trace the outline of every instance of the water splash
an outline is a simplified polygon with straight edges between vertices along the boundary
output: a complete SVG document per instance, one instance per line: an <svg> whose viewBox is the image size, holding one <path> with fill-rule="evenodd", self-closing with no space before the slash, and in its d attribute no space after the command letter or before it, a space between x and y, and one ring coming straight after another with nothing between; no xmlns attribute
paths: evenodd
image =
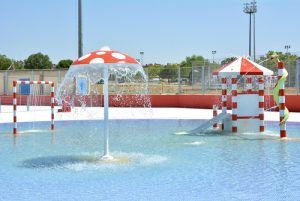
<svg viewBox="0 0 300 201"><path fill-rule="evenodd" d="M102 63L104 60L99 58L95 58L102 62L89 62L88 64L76 65L76 62L71 66L57 92L56 97L58 103L74 106L80 106L85 108L87 106L86 101L88 96L92 94L98 94L103 92L104 114L104 154L102 158L104 160L112 160L113 158L109 153L109 126L108 122L109 116L109 86L113 86L114 90L110 92L115 92L117 98L114 98L114 106L135 106L150 107L150 99L148 95L148 86L147 77L142 66L138 63L123 63L122 61L117 63ZM111 53L116 55L113 57L126 57L118 53ZM120 99L122 98L124 93L125 95L126 100ZM133 87L133 93L129 92ZM103 98L102 97L97 97L98 100ZM100 85L100 91L97 85ZM90 102L90 106L92 106L92 102ZM131 96L127 97L129 93Z"/></svg>
<svg viewBox="0 0 300 201"><path fill-rule="evenodd" d="M100 95L100 99L103 94L103 82L105 78L105 69L108 69L109 77L109 83L108 81L110 95L114 95L111 100L116 105L130 107L134 106L147 107L151 106L148 94L148 78L140 64L116 63L114 64L99 64L77 65L72 65L65 76L56 93L56 100L60 105L64 102L72 106L79 106L84 107L92 105L95 106L101 106L101 101L98 96L93 102L89 99L91 95ZM86 93L80 93L78 90L78 83L77 82L78 78L83 78L87 80Z"/></svg>

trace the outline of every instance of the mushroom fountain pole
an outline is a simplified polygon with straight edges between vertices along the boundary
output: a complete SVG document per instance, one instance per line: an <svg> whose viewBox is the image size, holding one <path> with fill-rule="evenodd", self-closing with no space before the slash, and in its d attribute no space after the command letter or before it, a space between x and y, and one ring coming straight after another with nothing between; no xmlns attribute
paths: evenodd
<svg viewBox="0 0 300 201"><path fill-rule="evenodd" d="M109 124L108 120L109 114L109 100L108 85L108 81L109 75L108 70L108 66L104 68L104 154L102 157L103 160L109 160L113 159L113 157L109 155Z"/></svg>

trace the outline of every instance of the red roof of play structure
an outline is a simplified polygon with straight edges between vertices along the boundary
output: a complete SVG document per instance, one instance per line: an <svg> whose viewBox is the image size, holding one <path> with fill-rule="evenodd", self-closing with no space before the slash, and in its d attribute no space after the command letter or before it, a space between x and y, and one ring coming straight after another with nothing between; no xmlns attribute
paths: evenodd
<svg viewBox="0 0 300 201"><path fill-rule="evenodd" d="M270 70L248 59L244 57L240 57L230 63L225 65L217 70L213 72L213 75L226 76L248 75L273 75L273 71Z"/></svg>

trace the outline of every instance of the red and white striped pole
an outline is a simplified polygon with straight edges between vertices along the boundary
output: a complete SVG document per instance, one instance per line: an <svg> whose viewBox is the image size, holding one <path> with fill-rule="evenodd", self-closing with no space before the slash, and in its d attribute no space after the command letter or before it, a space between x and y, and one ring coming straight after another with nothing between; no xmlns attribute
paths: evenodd
<svg viewBox="0 0 300 201"><path fill-rule="evenodd" d="M247 77L246 80L246 87L247 93L252 93L252 77Z"/></svg>
<svg viewBox="0 0 300 201"><path fill-rule="evenodd" d="M17 114L16 116L17 108L17 99L16 94L17 90L16 85L17 87L17 81L13 81L13 121L14 125L13 132L14 135L17 134Z"/></svg>
<svg viewBox="0 0 300 201"><path fill-rule="evenodd" d="M279 108L280 118L280 122L284 119L285 107L285 87L283 82L283 85L280 86L279 93ZM283 75L284 63L282 62L278 62L278 80L280 80L281 79ZM283 123L280 123L280 135L281 138L285 138L286 136L286 124L284 121Z"/></svg>
<svg viewBox="0 0 300 201"><path fill-rule="evenodd" d="M51 85L51 130L54 130L54 82L52 82Z"/></svg>
<svg viewBox="0 0 300 201"><path fill-rule="evenodd" d="M216 117L218 114L218 105L213 105L213 117ZM214 123L216 124L213 124L213 128L218 128L218 123Z"/></svg>
<svg viewBox="0 0 300 201"><path fill-rule="evenodd" d="M232 92L231 90L232 98L232 132L235 133L237 132L237 77L233 77L231 78L232 86Z"/></svg>
<svg viewBox="0 0 300 201"><path fill-rule="evenodd" d="M227 113L227 81L226 77L222 77L221 80L222 96L222 113ZM222 130L224 130L224 121L222 121Z"/></svg>
<svg viewBox="0 0 300 201"><path fill-rule="evenodd" d="M265 127L264 126L264 81L263 77L259 77L258 79L259 85L259 92L258 90L259 96L259 121L260 119L259 130L260 132L264 132Z"/></svg>

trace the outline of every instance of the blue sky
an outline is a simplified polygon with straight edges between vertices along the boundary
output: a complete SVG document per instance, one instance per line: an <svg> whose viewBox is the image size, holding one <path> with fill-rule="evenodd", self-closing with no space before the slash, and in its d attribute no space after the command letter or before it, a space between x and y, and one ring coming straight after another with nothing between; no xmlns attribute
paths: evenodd
<svg viewBox="0 0 300 201"><path fill-rule="evenodd" d="M182 61L186 56L196 54L211 58L211 50L217 50L216 58L223 58L228 56L247 55L248 51L248 30L249 16L242 12L243 4L249 1L235 0L122 0L107 1L100 0L83 0L83 21L84 53L88 53L103 46L109 46L113 49L126 53L138 58L140 50L145 52L144 61L148 63L158 62L162 63ZM77 59L77 0L0 0L0 54L4 54L11 58L18 59L24 59L33 53L41 52L50 56L51 60L55 63L62 59ZM291 52L300 51L300 28L299 24L300 14L300 0L258 0L258 12L256 16L256 44L257 54L262 54L269 50L284 51L284 45L291 44Z"/></svg>

